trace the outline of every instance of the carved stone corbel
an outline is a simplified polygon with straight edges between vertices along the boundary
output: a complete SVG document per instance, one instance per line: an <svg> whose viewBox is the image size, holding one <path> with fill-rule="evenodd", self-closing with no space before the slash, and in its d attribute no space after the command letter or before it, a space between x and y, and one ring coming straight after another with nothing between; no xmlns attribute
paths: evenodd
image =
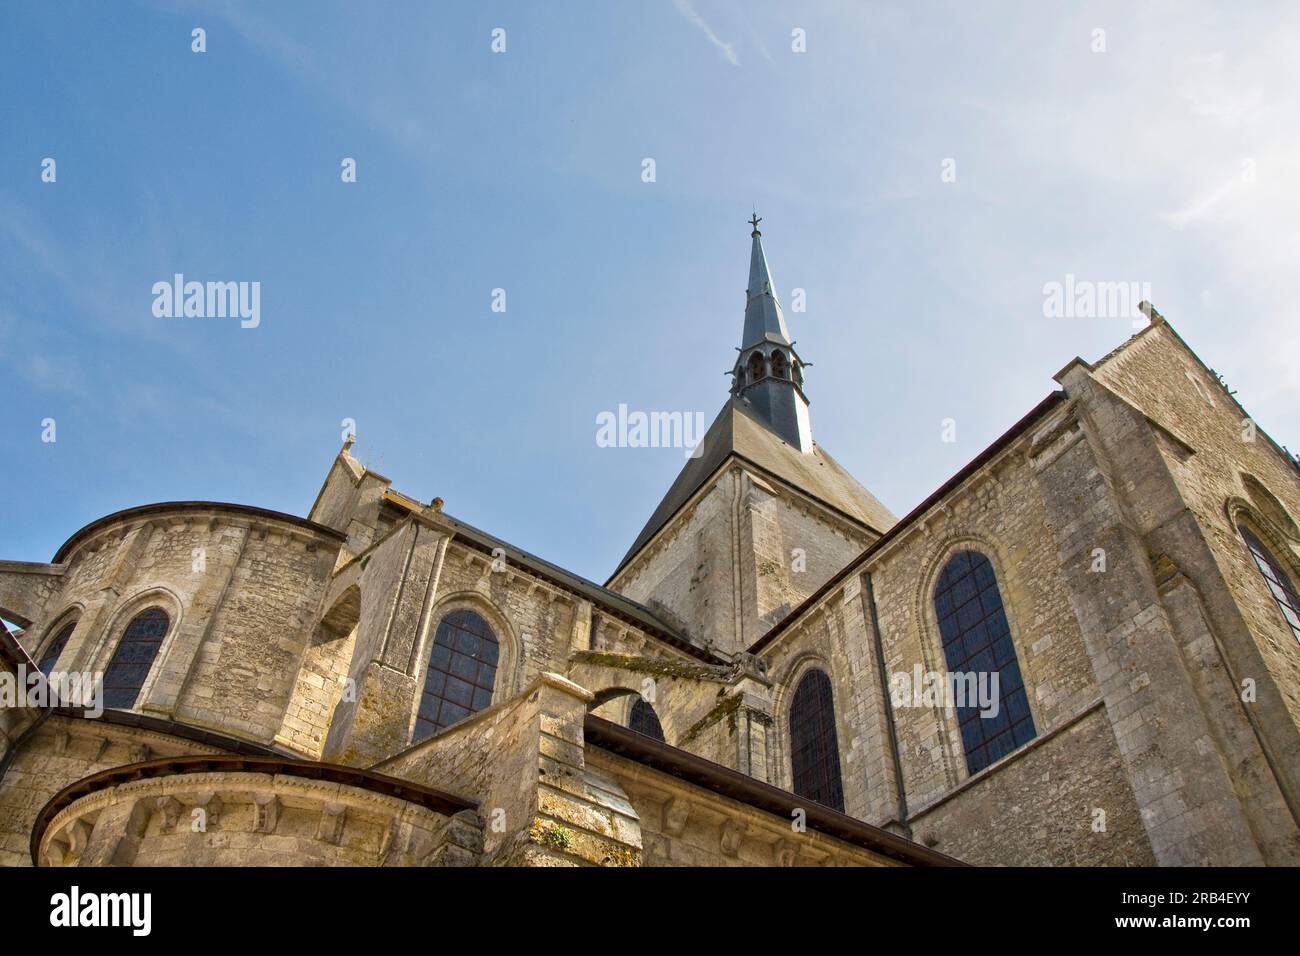
<svg viewBox="0 0 1300 956"><path fill-rule="evenodd" d="M346 819L347 807L342 803L327 803L322 810L317 832L317 838L333 845L340 845Z"/></svg>
<svg viewBox="0 0 1300 956"><path fill-rule="evenodd" d="M738 853L746 833L746 826L734 820L727 820L721 828L720 847L722 854L729 857L735 857Z"/></svg>
<svg viewBox="0 0 1300 956"><path fill-rule="evenodd" d="M171 795L157 798L155 804L157 811L162 817L160 827L161 833L174 833L181 812L183 808L180 802Z"/></svg>
<svg viewBox="0 0 1300 956"><path fill-rule="evenodd" d="M269 834L274 833L278 822L278 815L280 804L278 796L273 793L258 793L253 796L252 810L253 814L253 828L254 832Z"/></svg>
<svg viewBox="0 0 1300 956"><path fill-rule="evenodd" d="M665 803L663 810L663 830L673 837L679 836L683 833L690 814L690 806L686 801L680 798L672 798Z"/></svg>

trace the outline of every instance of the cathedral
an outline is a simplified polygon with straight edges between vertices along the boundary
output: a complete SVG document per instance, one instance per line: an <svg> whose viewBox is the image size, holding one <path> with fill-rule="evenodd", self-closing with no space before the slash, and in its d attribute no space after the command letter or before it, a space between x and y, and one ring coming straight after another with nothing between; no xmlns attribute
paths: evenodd
<svg viewBox="0 0 1300 956"><path fill-rule="evenodd" d="M1098 361L1071 358L1054 377L1056 388L906 516L894 516L815 440L807 395L813 389L777 296L755 216L742 335L723 406L606 583L596 584L403 493L342 446L304 518L244 504L192 501L145 504L106 516L73 533L48 563L0 561L0 837L0 864L8 866L631 866L1298 865L1300 857L1300 465L1256 424L1161 314L1144 301L1145 327Z"/></svg>

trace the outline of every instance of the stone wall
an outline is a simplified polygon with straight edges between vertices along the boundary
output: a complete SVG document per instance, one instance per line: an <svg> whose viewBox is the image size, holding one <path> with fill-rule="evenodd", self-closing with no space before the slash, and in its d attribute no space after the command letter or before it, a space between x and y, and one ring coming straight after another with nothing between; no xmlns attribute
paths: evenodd
<svg viewBox="0 0 1300 956"><path fill-rule="evenodd" d="M625 723L633 694L651 697L670 746L788 790L790 706L797 685L815 667L830 676L847 814L977 864L1300 863L1300 647L1245 549L1237 524L1247 525L1300 582L1300 475L1162 319L1095 366L1076 359L1056 376L1063 389L857 560L869 536L793 490L733 460L615 577L614 586L698 640L693 649L638 608L526 555L511 556L439 511L402 497L343 450L307 521L247 507L185 503L132 509L83 529L49 565L0 562L0 611L26 626L22 643L34 658L66 623L76 623L58 669L103 671L130 617L157 604L172 623L134 712L215 732L251 746L370 768L481 799L483 822L416 814L395 798L251 775L113 784L65 811L47 836L49 862L466 863L553 865L881 863L822 833L792 841L788 822L585 743L582 724L589 708ZM1035 740L971 776L953 711L929 700L890 700L894 677L947 673L933 601L937 577L954 553L977 549L994 567L1036 731ZM26 742L0 785L0 863L24 865L32 820L58 789L99 771L145 759L217 752L190 735L56 715ZM443 616L471 608L491 623L501 650L491 707L415 746L410 742L434 633ZM175 825L177 810L216 809L217 829L196 833ZM36 712L0 713L0 748L12 747Z"/></svg>
<svg viewBox="0 0 1300 956"><path fill-rule="evenodd" d="M35 733L24 742L0 784L0 866L31 866L30 841L33 824L42 807L61 789L97 772L123 765L153 758L218 753L218 748L168 734L111 724L102 721L56 715L46 720Z"/></svg>
<svg viewBox="0 0 1300 956"><path fill-rule="evenodd" d="M592 602L501 556L494 556L459 538L435 515L409 515L371 547L338 571L337 579L355 582L360 601L352 644L338 643L337 654L351 653L345 669L356 691L353 702L338 696L338 689L325 681L318 696L338 701L322 752L326 758L360 766L374 763L402 750L410 743L429 655L439 622L453 610L470 609L484 617L497 636L500 653L492 702L508 701L544 672L568 670L570 653L591 653ZM699 663L697 659L650 637L635 625L607 613L600 615L596 641L610 654L650 648L664 660Z"/></svg>
<svg viewBox="0 0 1300 956"><path fill-rule="evenodd" d="M62 586L63 566L32 562L21 562L0 560L0 617L26 628L44 619L49 605Z"/></svg>
<svg viewBox="0 0 1300 956"><path fill-rule="evenodd" d="M359 785L282 773L264 773L230 770L145 776L98 788L61 809L48 823L40 837L39 857L45 866L474 866L482 846L481 831L475 811L441 812Z"/></svg>
<svg viewBox="0 0 1300 956"><path fill-rule="evenodd" d="M437 510L390 491L386 480L358 466L345 449L332 469L312 514L349 534L349 546L361 549L341 560L326 590L321 620L307 653L281 743L303 753L360 766L370 765L400 752L410 744L432 643L440 620L453 610L472 609L491 625L501 648L492 703L509 701L544 672L569 673L572 655L599 654L698 669L702 658L653 635L585 589L558 581L528 561L511 556L505 546L491 547ZM613 690L641 692L647 672L604 667L600 674L585 665L578 678L602 696ZM674 721L695 713L694 693L684 691ZM364 492L372 478L384 489L377 505Z"/></svg>
<svg viewBox="0 0 1300 956"><path fill-rule="evenodd" d="M76 626L56 665L59 670L97 673L105 671L131 618L155 605L168 613L169 629L133 710L267 744L280 729L296 685L297 675L318 619L322 595L341 541L326 528L259 509L196 502L136 508L104 519L74 537L59 556L58 587L48 591L36 623L24 635L25 648L38 661L47 642L70 621Z"/></svg>
<svg viewBox="0 0 1300 956"><path fill-rule="evenodd" d="M485 837L484 862L489 865L571 866L576 865L635 866L641 863L641 836L638 822L617 785L586 767L582 724L593 698L590 692L555 674L542 674L514 699L477 714L374 768L383 773L478 795Z"/></svg>
<svg viewBox="0 0 1300 956"><path fill-rule="evenodd" d="M1031 438L1026 434L959 485L923 517L895 535L762 652L776 685L774 784L792 787L788 757L790 699L799 681L812 667L826 671L833 685L847 813L880 825L898 827L903 815L927 806L926 835L947 853L959 839L962 859L978 862L1017 862L1025 854L1001 841L970 841L959 837L970 828L963 814L940 800L970 779L954 712L916 699L890 702L889 690L896 675L948 673L932 599L936 579L954 552L973 548L988 557L996 572L1039 739L1048 737L1095 706L1100 695L1065 584L1048 570L1057 563L1056 549L1027 453ZM1092 808L1102 801L1132 811L1121 784L1098 793L1096 768L1113 762L1113 746L1089 736L1087 749L1070 750L1069 761L1060 756L1083 737L1042 744L1058 767L1072 761L1080 767L1076 774L1050 773L1034 782L1055 795L1042 803L1042 820L1059 815L1062 803L1074 806L1075 821L1053 820L1039 829L1066 832L1077 848L1054 837L1053 850L1086 857ZM965 802L987 807L995 789L977 781ZM1028 800L1017 825L1032 824L1041 812Z"/></svg>
<svg viewBox="0 0 1300 956"><path fill-rule="evenodd" d="M1254 710L1259 726L1273 729L1269 743L1279 767L1291 769L1289 784L1293 795L1300 784L1300 738L1281 729L1300 725L1300 643L1282 618L1243 543L1236 524L1246 523L1290 573L1294 586L1300 579L1300 471L1251 419L1224 386L1208 372L1167 323L1159 321L1139 339L1098 366L1094 377L1153 421L1151 441L1160 453L1160 461L1148 464L1165 472L1184 500L1195 528L1179 529L1160 542L1168 552L1177 550L1198 582L1198 588L1236 680L1254 679L1259 692ZM1204 552L1194 556L1191 544L1202 537Z"/></svg>
<svg viewBox="0 0 1300 956"><path fill-rule="evenodd" d="M740 641L737 603L735 599L735 521L738 475L724 471L701 491L643 548L642 552L609 582L609 587L647 605L700 641L711 641L719 650L734 647Z"/></svg>
<svg viewBox="0 0 1300 956"><path fill-rule="evenodd" d="M1267 593L1232 525L1241 514L1239 491L1251 492L1242 467L1257 468L1277 484L1291 465L1263 439L1244 441L1238 406L1158 315L1150 328L1096 368L1072 362L1058 377L1078 403L1077 416L1088 442L1075 444L1042 478L1056 490L1049 498L1065 518L1071 497L1095 502L1062 538L1063 552L1099 548L1110 557L1108 574L1082 576L1075 561L1065 566L1075 578L1075 603L1094 643L1093 656L1152 846L1160 862L1295 863L1300 857L1297 811L1300 803L1296 723L1276 678L1294 644L1277 641L1283 618L1256 615L1244 595ZM1128 374L1141 376L1152 409L1175 417L1162 423L1110 386ZM1146 370L1119 371L1127 363L1147 366ZM1288 507L1278 502L1277 511L1286 522Z"/></svg>
<svg viewBox="0 0 1300 956"><path fill-rule="evenodd" d="M799 618L797 622L761 652L773 683L770 782L787 790L794 789L789 754L791 701L798 686L811 669L821 670L831 679L846 814L886 827L899 818L895 771L873 632L871 628L861 576L851 575ZM937 744L935 726L920 715L909 729L908 747Z"/></svg>
<svg viewBox="0 0 1300 956"><path fill-rule="evenodd" d="M1294 466L1262 437L1245 442L1238 406L1161 320L1095 368L1075 361L1059 375L1066 396L1040 410L842 576L831 590L784 627L761 649L775 684L772 780L788 788L788 699L799 678L812 666L826 670L832 681L848 812L887 826L903 818L924 840L972 862L1191 863L1294 862L1297 858L1294 692L1300 648L1269 597L1233 525L1239 518L1265 529L1284 562L1295 562L1294 512L1300 497ZM1037 733L1035 741L970 778L953 712L940 707L888 704L887 683L896 673L947 672L932 602L936 578L952 553L969 547L987 556L996 573ZM1242 678L1254 678L1260 701L1241 701Z"/></svg>
<svg viewBox="0 0 1300 956"><path fill-rule="evenodd" d="M749 866L898 866L894 860L813 829L796 830L794 821L692 785L676 777L596 747L587 748L587 763L606 779L617 782L640 823L643 844L642 865L716 867Z"/></svg>
<svg viewBox="0 0 1300 956"><path fill-rule="evenodd" d="M806 496L735 461L720 471L610 582L610 587L663 613L665 618L726 654L741 653L863 550L872 536Z"/></svg>
<svg viewBox="0 0 1300 956"><path fill-rule="evenodd" d="M995 770L976 776L930 805L913 808L908 820L916 840L969 863L1034 866L1148 866L1156 863L1104 709L1099 704L1069 724L1019 750Z"/></svg>

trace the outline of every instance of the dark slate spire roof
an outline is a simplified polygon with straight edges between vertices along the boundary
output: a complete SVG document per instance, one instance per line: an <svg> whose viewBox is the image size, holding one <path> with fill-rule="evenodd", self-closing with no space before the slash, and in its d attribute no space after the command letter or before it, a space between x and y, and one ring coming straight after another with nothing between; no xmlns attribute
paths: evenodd
<svg viewBox="0 0 1300 956"><path fill-rule="evenodd" d="M763 248L758 224L762 220L755 214L751 220L752 230L751 260L742 341L732 372L732 396L747 402L751 412L780 438L804 453L811 453L814 447L807 398L803 390L805 364L791 341Z"/></svg>
<svg viewBox="0 0 1300 956"><path fill-rule="evenodd" d="M752 244L743 336L740 348L744 350L756 344L767 341L787 346L791 344L782 309L774 291L774 284L761 242L761 232L757 229L756 222L760 220L755 216L755 227L752 233Z"/></svg>
<svg viewBox="0 0 1300 956"><path fill-rule="evenodd" d="M620 563L620 571L730 458L735 457L813 498L880 535L895 523L896 518L811 439L807 400L803 393L803 370L805 366L793 347L761 242L757 213L751 221L751 258L742 343L732 373L732 395Z"/></svg>

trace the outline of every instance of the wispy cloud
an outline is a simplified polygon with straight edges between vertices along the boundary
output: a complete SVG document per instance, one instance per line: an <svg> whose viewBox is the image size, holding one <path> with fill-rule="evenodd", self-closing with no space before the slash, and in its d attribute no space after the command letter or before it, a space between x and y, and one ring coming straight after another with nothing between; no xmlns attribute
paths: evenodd
<svg viewBox="0 0 1300 956"><path fill-rule="evenodd" d="M1191 223L1212 218L1214 211L1237 192L1243 181L1238 177L1228 180L1213 190L1194 197L1186 206L1166 215L1166 219L1174 226L1181 228Z"/></svg>
<svg viewBox="0 0 1300 956"><path fill-rule="evenodd" d="M722 41L716 34L712 28L695 9L690 0L673 0L674 6L686 19L698 28L732 65L740 65L735 44Z"/></svg>
<svg viewBox="0 0 1300 956"><path fill-rule="evenodd" d="M773 58L761 35L745 15L741 0L733 0L732 7L733 16L744 26L751 42L767 62L773 62Z"/></svg>

